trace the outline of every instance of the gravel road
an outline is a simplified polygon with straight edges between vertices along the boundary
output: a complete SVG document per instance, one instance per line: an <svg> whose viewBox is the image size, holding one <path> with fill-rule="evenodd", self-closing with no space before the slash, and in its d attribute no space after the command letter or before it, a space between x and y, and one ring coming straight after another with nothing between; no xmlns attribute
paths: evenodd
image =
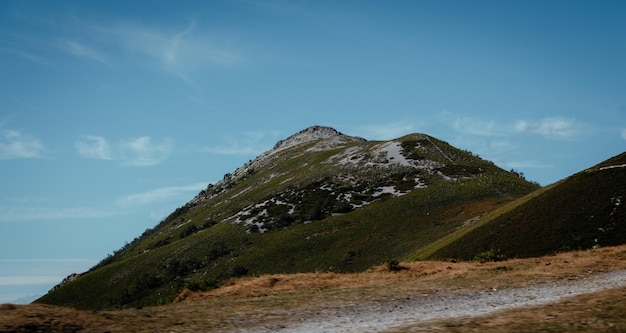
<svg viewBox="0 0 626 333"><path fill-rule="evenodd" d="M551 282L538 282L522 288L511 288L476 291L436 292L425 294L407 295L403 298L372 302L344 304L340 307L322 305L312 311L287 313L280 313L280 317L291 319L271 326L249 328L238 332L320 333L325 332L382 332L395 328L407 326L427 321L463 317L475 317L490 314L498 311L522 307L543 305L559 301L565 298L615 288L626 286L626 270L620 270L607 273L592 274L587 277L580 276Z"/></svg>

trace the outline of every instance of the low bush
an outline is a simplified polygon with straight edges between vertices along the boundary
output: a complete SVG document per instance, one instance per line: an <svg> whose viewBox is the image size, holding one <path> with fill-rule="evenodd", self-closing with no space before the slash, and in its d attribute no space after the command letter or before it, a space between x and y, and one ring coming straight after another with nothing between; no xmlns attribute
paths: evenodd
<svg viewBox="0 0 626 333"><path fill-rule="evenodd" d="M489 262L497 262L507 260L506 255L502 254L499 250L490 249L490 250L479 253L475 255L474 260L482 263Z"/></svg>
<svg viewBox="0 0 626 333"><path fill-rule="evenodd" d="M388 271L393 272L402 271L400 270L408 269L405 267L400 265L399 261L397 260L390 260L386 263Z"/></svg>

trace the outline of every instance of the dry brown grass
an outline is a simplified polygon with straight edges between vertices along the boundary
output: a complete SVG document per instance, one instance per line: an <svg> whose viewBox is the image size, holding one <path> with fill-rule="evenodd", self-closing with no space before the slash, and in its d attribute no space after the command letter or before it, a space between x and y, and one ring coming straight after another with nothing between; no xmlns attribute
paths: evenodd
<svg viewBox="0 0 626 333"><path fill-rule="evenodd" d="M196 292L184 291L178 298L177 302L229 296L244 297L266 296L271 294L300 291L320 292L330 290L349 292L349 290L363 288L375 289L379 288L390 289L412 289L416 290L445 289L473 289L499 287L519 287L537 280L554 280L609 271L626 267L626 246L562 253L557 255L526 259L514 259L505 261L483 263L465 262L425 261L400 264L404 268L397 272L389 272L386 266L377 266L363 273L341 274L329 272L286 274L276 274L232 280L220 288L206 292Z"/></svg>
<svg viewBox="0 0 626 333"><path fill-rule="evenodd" d="M518 259L480 264L467 262L417 262L400 264L405 268L397 272L389 272L386 266L375 267L363 273L339 274L326 272L291 274L277 274L233 280L221 288L205 292L183 291L174 305L93 313L58 307L39 305L17 306L4 304L0 308L0 332L30 331L85 332L179 332L203 330L216 332L260 328L270 330L312 316L369 303L392 301L403 297L426 294L438 291L475 290L526 286L541 282L591 276L598 273L626 268L626 245L586 251L572 252L532 259ZM579 296L548 307L511 310L488 316L434 322L416 327L409 326L395 332L442 331L452 332L487 331L521 332L530 331L582 331L586 328L601 331L625 329L626 288L611 291Z"/></svg>

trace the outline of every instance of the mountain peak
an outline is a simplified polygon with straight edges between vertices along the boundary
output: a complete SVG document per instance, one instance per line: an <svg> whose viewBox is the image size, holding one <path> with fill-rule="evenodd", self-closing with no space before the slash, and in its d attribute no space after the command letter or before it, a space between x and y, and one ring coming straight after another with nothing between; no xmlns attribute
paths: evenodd
<svg viewBox="0 0 626 333"><path fill-rule="evenodd" d="M174 299L183 288L204 289L250 273L301 272L332 268L338 272L363 271L389 257L405 257L448 234L456 235L459 228L471 228L491 210L533 190L537 187L516 175L444 142L422 134L409 134L391 141L371 141L341 133L330 127L312 126L279 141L272 150L263 153L201 192L189 202L174 211L157 225L103 260L87 273L40 298L38 302L94 309L154 305ZM616 209L620 192L604 200ZM598 225L595 229L611 230L607 225ZM612 167L603 173L626 170ZM442 246L436 243L428 251L438 250ZM620 159L606 166L625 164Z"/></svg>
<svg viewBox="0 0 626 333"><path fill-rule="evenodd" d="M278 141L274 147L273 146L273 151L281 150L297 145L301 143L339 136L344 135L335 129L330 127L322 126L314 125L316 126L311 126L299 132L294 134L283 140Z"/></svg>

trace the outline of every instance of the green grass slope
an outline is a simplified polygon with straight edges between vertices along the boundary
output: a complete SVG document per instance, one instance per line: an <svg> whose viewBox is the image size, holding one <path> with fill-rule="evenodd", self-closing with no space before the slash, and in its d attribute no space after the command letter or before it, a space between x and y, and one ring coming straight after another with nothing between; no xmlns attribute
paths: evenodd
<svg viewBox="0 0 626 333"><path fill-rule="evenodd" d="M196 289L213 288L233 278L249 275L321 271L356 272L392 260L402 259L421 248L453 232L477 216L481 216L535 190L539 187L476 156L428 136L414 133L390 142L372 142L343 137L306 142L293 147L261 156L201 193L195 199L178 209L153 229L149 230L84 274L42 297L37 302L69 306L82 309L97 309L146 306L171 302L183 288ZM403 159L414 161L418 168L388 161ZM381 190L394 188L394 196ZM393 153L380 152L390 146ZM394 155L400 145L402 156Z"/></svg>
<svg viewBox="0 0 626 333"><path fill-rule="evenodd" d="M442 243L432 251L423 257L471 259L482 256L506 258L538 256L563 251L594 248L593 247L626 244L626 152L584 171L580 172L546 188L540 190L507 207L503 207L497 214L493 214L477 227L467 230L451 241Z"/></svg>

